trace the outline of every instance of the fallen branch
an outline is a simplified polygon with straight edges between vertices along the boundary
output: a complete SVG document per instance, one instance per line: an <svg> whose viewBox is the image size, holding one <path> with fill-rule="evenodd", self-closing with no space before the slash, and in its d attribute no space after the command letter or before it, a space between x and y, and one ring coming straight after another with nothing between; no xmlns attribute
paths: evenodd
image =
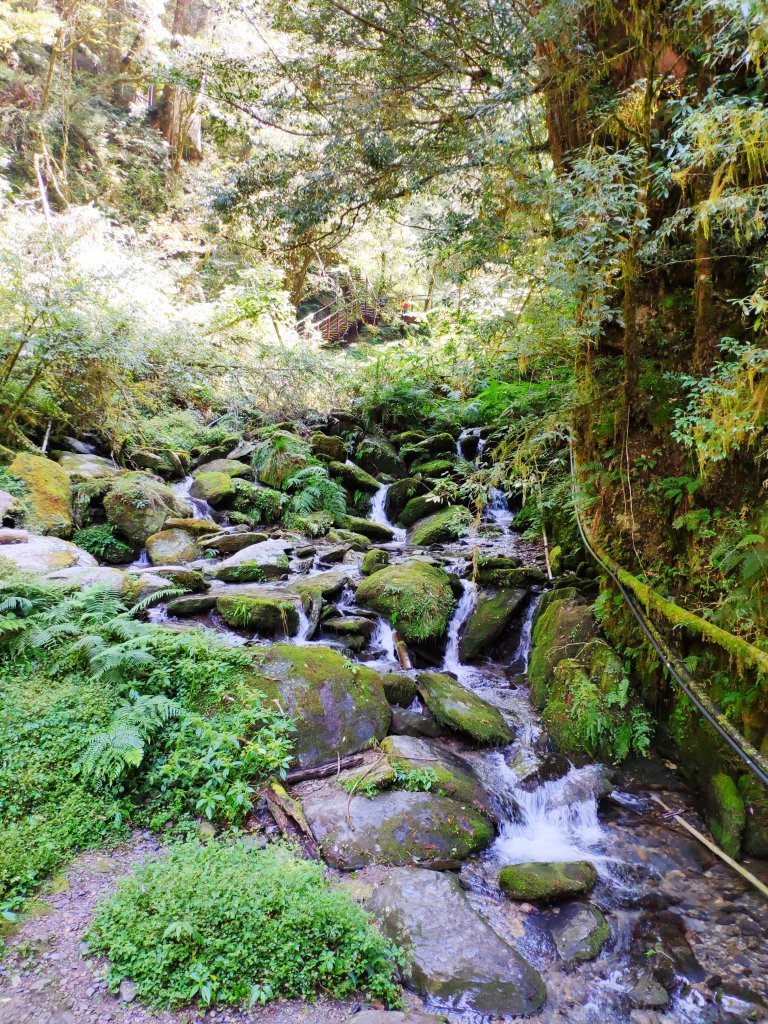
<svg viewBox="0 0 768 1024"><path fill-rule="evenodd" d="M285 783L292 785L305 781L326 778L337 774L341 770L356 767L363 763L364 759L363 754L354 754L313 768L297 769L287 772Z"/></svg>
<svg viewBox="0 0 768 1024"><path fill-rule="evenodd" d="M316 861L320 859L319 851L300 804L288 794L284 787L278 783L274 783L264 790L264 795L269 811L283 834L288 839L293 839L297 829L299 833L299 841L305 856Z"/></svg>

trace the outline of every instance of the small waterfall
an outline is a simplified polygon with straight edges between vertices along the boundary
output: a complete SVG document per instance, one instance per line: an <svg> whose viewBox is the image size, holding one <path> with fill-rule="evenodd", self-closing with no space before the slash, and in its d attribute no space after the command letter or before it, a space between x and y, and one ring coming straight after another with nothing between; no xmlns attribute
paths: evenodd
<svg viewBox="0 0 768 1024"><path fill-rule="evenodd" d="M192 497L190 493L194 480L194 476L188 475L176 484L172 485L172 489L177 498L188 503L192 507L192 519L212 519L212 510L210 505L205 500Z"/></svg>
<svg viewBox="0 0 768 1024"><path fill-rule="evenodd" d="M510 511L506 497L500 489L496 488L492 488L489 495L489 500L484 511L485 516L501 529L503 533L507 533L514 518L514 513Z"/></svg>
<svg viewBox="0 0 768 1024"><path fill-rule="evenodd" d="M294 644L302 646L307 644L310 639L310 635L313 631L313 625L301 602L297 602L296 607L299 619L299 623L298 630L295 636L291 638Z"/></svg>
<svg viewBox="0 0 768 1024"><path fill-rule="evenodd" d="M522 624L518 645L511 662L513 667L519 667L521 672L527 673L529 665L533 626L537 609L541 599L541 595L535 594L531 599L525 613Z"/></svg>
<svg viewBox="0 0 768 1024"><path fill-rule="evenodd" d="M394 631L388 622L384 619L380 618L371 637L370 644L374 650L380 649L384 651L384 657L369 664L375 664L400 665L395 647L395 642Z"/></svg>
<svg viewBox="0 0 768 1024"><path fill-rule="evenodd" d="M134 562L130 563L129 568L145 568L151 565L147 549L146 548L142 548L138 558Z"/></svg>
<svg viewBox="0 0 768 1024"><path fill-rule="evenodd" d="M345 586L338 599L334 602L339 615L346 615L355 605L355 592L349 586Z"/></svg>
<svg viewBox="0 0 768 1024"><path fill-rule="evenodd" d="M407 531L392 524L388 518L386 512L386 500L388 491L391 485L385 484L373 495L369 517L371 522L387 527L393 530L393 541L397 543L404 543L407 536Z"/></svg>
<svg viewBox="0 0 768 1024"><path fill-rule="evenodd" d="M476 587L474 583L468 580L462 580L463 594L455 611L448 628L446 649L442 669L446 672L454 673L461 682L468 679L474 674L472 669L462 665L459 651L461 631L475 607L476 601Z"/></svg>

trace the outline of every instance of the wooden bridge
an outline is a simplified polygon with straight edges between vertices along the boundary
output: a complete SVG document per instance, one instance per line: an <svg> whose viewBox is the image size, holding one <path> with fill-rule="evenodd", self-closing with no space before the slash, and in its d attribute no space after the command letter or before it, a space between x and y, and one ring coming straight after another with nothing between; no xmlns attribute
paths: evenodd
<svg viewBox="0 0 768 1024"><path fill-rule="evenodd" d="M383 320L385 312L401 314L403 304L406 300L412 305L421 296L388 296L385 301L380 295L374 295L367 286L362 295L357 295L347 300L337 300L297 321L296 327L299 333L306 333L310 330L317 331L327 345L345 337L351 328L366 324L375 325Z"/></svg>

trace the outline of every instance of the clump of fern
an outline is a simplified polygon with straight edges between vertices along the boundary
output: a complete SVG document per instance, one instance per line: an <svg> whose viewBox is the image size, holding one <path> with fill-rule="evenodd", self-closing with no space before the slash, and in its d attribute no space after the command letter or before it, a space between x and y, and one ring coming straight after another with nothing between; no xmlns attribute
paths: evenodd
<svg viewBox="0 0 768 1024"><path fill-rule="evenodd" d="M286 488L292 492L289 507L289 514L296 516L306 516L316 512L326 512L335 522L346 515L346 497L343 487L329 477L326 467L321 465L312 465L300 470L291 477Z"/></svg>
<svg viewBox="0 0 768 1024"><path fill-rule="evenodd" d="M307 443L297 436L285 431L275 430L257 443L252 456L252 465L262 483L277 490L286 490L288 482L299 471L312 461L311 451Z"/></svg>

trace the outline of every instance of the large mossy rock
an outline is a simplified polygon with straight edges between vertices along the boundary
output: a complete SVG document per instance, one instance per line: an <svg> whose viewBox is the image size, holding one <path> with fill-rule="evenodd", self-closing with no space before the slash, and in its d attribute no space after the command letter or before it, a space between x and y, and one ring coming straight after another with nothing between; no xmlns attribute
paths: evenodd
<svg viewBox="0 0 768 1024"><path fill-rule="evenodd" d="M430 516L446 505L445 500L439 499L427 492L426 487L422 488L426 493L419 494L408 500L403 507L396 520L401 525L405 527L411 527L420 520Z"/></svg>
<svg viewBox="0 0 768 1024"><path fill-rule="evenodd" d="M420 546L426 546L437 543L445 543L467 535L470 531L472 520L470 511L462 506L453 506L435 513L417 522L412 531L411 538L413 544Z"/></svg>
<svg viewBox="0 0 768 1024"><path fill-rule="evenodd" d="M390 443L383 439L368 436L358 445L354 456L356 463L369 473L373 475L382 474L396 478L404 477L407 471L405 463Z"/></svg>
<svg viewBox="0 0 768 1024"><path fill-rule="evenodd" d="M193 561L197 558L198 554L197 542L194 535L182 529L174 528L160 531L147 538L146 542L147 554L153 565L175 565Z"/></svg>
<svg viewBox="0 0 768 1024"><path fill-rule="evenodd" d="M404 973L407 984L421 994L436 1000L440 1005L492 1019L536 1013L546 1000L546 991L539 973L488 925L472 907L455 876L405 867L396 869L374 891L369 907L383 932L405 950L408 958Z"/></svg>
<svg viewBox="0 0 768 1024"><path fill-rule="evenodd" d="M235 487L233 477L224 472L206 471L196 476L190 490L190 496L204 500L214 507L222 505L233 497L235 493Z"/></svg>
<svg viewBox="0 0 768 1024"><path fill-rule="evenodd" d="M297 608L297 600L283 597L251 595L225 595L216 598L216 609L227 624L233 628L253 631L261 636L273 636L279 634L294 636L299 630L299 614Z"/></svg>
<svg viewBox="0 0 768 1024"><path fill-rule="evenodd" d="M596 958L610 937L610 928L602 912L591 903L573 902L566 904L551 912L547 922L548 930L555 944L559 957L569 965L592 960Z"/></svg>
<svg viewBox="0 0 768 1024"><path fill-rule="evenodd" d="M143 546L148 537L161 531L168 517L183 517L189 514L190 509L187 503L177 498L170 487L153 477L141 472L132 472L118 478L104 499L104 506L108 519L130 543L138 547Z"/></svg>
<svg viewBox="0 0 768 1024"><path fill-rule="evenodd" d="M310 441L310 446L314 455L326 461L344 462L347 457L347 449L345 444L341 437L328 435L320 432L312 434Z"/></svg>
<svg viewBox="0 0 768 1024"><path fill-rule="evenodd" d="M397 629L405 641L419 643L435 641L444 636L454 607L454 599L448 575L440 568L415 559L404 563L385 567L362 581L357 591L358 603L385 615Z"/></svg>
<svg viewBox="0 0 768 1024"><path fill-rule="evenodd" d="M254 523L271 524L278 523L282 518L289 501L288 496L274 489L239 478L234 478L233 483L235 493L230 505L234 511L247 515Z"/></svg>
<svg viewBox="0 0 768 1024"><path fill-rule="evenodd" d="M442 432L415 442L407 447L403 454L410 463L436 455L456 453L456 441L450 433Z"/></svg>
<svg viewBox="0 0 768 1024"><path fill-rule="evenodd" d="M19 530L2 530L3 541L0 545L0 565L24 573L34 573L45 574L74 567L97 567L97 560L86 551L61 538L40 536ZM0 575L4 574L0 568Z"/></svg>
<svg viewBox="0 0 768 1024"><path fill-rule="evenodd" d="M23 501L25 509L24 526L36 533L67 539L71 535L73 527L72 489L69 475L59 464L45 457L22 453L16 456L8 468L9 472L24 483L26 490Z"/></svg>
<svg viewBox="0 0 768 1024"><path fill-rule="evenodd" d="M439 870L457 869L463 860L487 847L493 839L494 829L490 820L472 807L446 797L427 792L387 791L372 798L356 795L351 797L339 786L328 786L303 797L302 806L309 825L326 861L333 867L343 870L354 870L373 864L421 866Z"/></svg>
<svg viewBox="0 0 768 1024"><path fill-rule="evenodd" d="M361 564L361 572L363 576L369 576L383 568L389 564L390 558L389 553L383 550L376 548L372 548L365 554Z"/></svg>
<svg viewBox="0 0 768 1024"><path fill-rule="evenodd" d="M214 578L224 582L264 582L283 577L288 574L289 564L288 552L292 545L277 539L271 539L244 548L209 569L210 575Z"/></svg>
<svg viewBox="0 0 768 1024"><path fill-rule="evenodd" d="M60 455L59 464L65 471L73 483L79 483L95 480L112 480L123 472L112 459L97 456L90 454L81 454L65 452Z"/></svg>
<svg viewBox="0 0 768 1024"><path fill-rule="evenodd" d="M743 836L743 850L746 855L761 858L768 858L768 792L762 784L751 774L745 774L738 779L738 789L746 807L746 818Z"/></svg>
<svg viewBox="0 0 768 1024"><path fill-rule="evenodd" d="M744 801L733 778L725 773L718 773L711 778L707 787L707 823L717 844L732 858L738 858L741 849L742 839L746 823L746 809Z"/></svg>
<svg viewBox="0 0 768 1024"><path fill-rule="evenodd" d="M351 662L336 651L320 645L300 647L284 644L276 644L266 649L253 652L253 661L259 673L254 685L265 692L268 700L276 700L296 721L295 756L301 767L313 767L358 751L386 736L392 714L385 697L380 675L373 670Z"/></svg>
<svg viewBox="0 0 768 1024"><path fill-rule="evenodd" d="M338 525L347 530L374 541L387 543L394 539L394 531L391 527L358 517L347 515L338 521Z"/></svg>
<svg viewBox="0 0 768 1024"><path fill-rule="evenodd" d="M413 477L406 477L395 481L388 487L385 499L385 511L389 520L394 522L398 520L404 508L412 498L423 495L427 489L423 482ZM438 506L432 506L434 510Z"/></svg>
<svg viewBox="0 0 768 1024"><path fill-rule="evenodd" d="M332 477L339 480L347 490L353 493L357 491L368 493L375 493L381 486L378 480L360 467L350 462L330 461L329 466L329 472Z"/></svg>
<svg viewBox="0 0 768 1024"><path fill-rule="evenodd" d="M247 464L236 459L224 458L210 461L197 466L192 473L195 478L206 473L222 473L233 478L238 477L249 477L252 472L251 467Z"/></svg>
<svg viewBox="0 0 768 1024"><path fill-rule="evenodd" d="M407 736L389 736L381 743L381 749L387 754L391 764L406 771L429 769L434 776L433 791L468 804L485 804L484 794L478 778L469 762L436 740Z"/></svg>
<svg viewBox="0 0 768 1024"><path fill-rule="evenodd" d="M502 589L495 593L484 592L480 593L475 607L467 621L460 642L460 652L463 660L470 661L492 650L493 646L507 635L511 623L527 598L526 590L519 589Z"/></svg>
<svg viewBox="0 0 768 1024"><path fill-rule="evenodd" d="M555 590L547 601L540 604L533 631L528 674L532 697L538 707L542 707L546 702L556 666L564 659L577 657L587 641L597 633L597 625L589 605L565 592L561 598Z"/></svg>
<svg viewBox="0 0 768 1024"><path fill-rule="evenodd" d="M508 865L502 868L499 875L499 885L503 892L512 899L530 902L551 902L588 894L596 885L598 876L594 865L587 861L570 862L530 862Z"/></svg>
<svg viewBox="0 0 768 1024"><path fill-rule="evenodd" d="M419 693L428 709L439 724L480 744L495 745L504 745L511 742L514 735L497 708L464 687L449 675L435 672L420 672L417 678Z"/></svg>

